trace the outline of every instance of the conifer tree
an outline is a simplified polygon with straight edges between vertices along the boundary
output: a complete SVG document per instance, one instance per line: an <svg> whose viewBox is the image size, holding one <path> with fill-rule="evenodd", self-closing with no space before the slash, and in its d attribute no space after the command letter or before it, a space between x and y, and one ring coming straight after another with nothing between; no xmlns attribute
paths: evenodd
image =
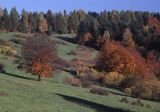
<svg viewBox="0 0 160 112"><path fill-rule="evenodd" d="M43 14L40 14L39 21L39 32L44 33L48 31L48 27L47 20L45 19Z"/></svg>
<svg viewBox="0 0 160 112"><path fill-rule="evenodd" d="M2 21L2 25L5 30L9 30L10 28L10 24L11 24L9 15L7 10L6 7L3 11L3 15L1 21Z"/></svg>
<svg viewBox="0 0 160 112"><path fill-rule="evenodd" d="M17 31L19 24L19 15L16 9L16 7L15 7L11 9L10 16L11 24L11 28L13 31Z"/></svg>
<svg viewBox="0 0 160 112"><path fill-rule="evenodd" d="M39 14L37 12L31 13L30 11L29 16L29 23L31 26L31 32L33 33L38 31L38 27L39 19Z"/></svg>
<svg viewBox="0 0 160 112"><path fill-rule="evenodd" d="M25 33L30 32L31 29L30 28L29 22L27 21L29 21L28 18L28 14L23 8L22 13L22 17L20 23L21 21L20 26L20 31L24 32Z"/></svg>
<svg viewBox="0 0 160 112"><path fill-rule="evenodd" d="M73 11L70 16L68 20L68 31L71 33L76 33L77 32L77 28L78 28L80 21L79 23L77 12L75 11Z"/></svg>
<svg viewBox="0 0 160 112"><path fill-rule="evenodd" d="M57 15L56 13L56 32L59 33L66 33L67 31L67 26L66 25L64 15L63 17L62 13L58 13Z"/></svg>
<svg viewBox="0 0 160 112"><path fill-rule="evenodd" d="M135 43L133 39L132 33L131 33L129 28L126 28L124 32L123 37L122 44L127 47L134 48L135 48Z"/></svg>
<svg viewBox="0 0 160 112"><path fill-rule="evenodd" d="M53 14L51 10L48 10L46 14L45 13L45 17L46 19L48 24L48 28L50 31L54 31L55 29L55 19Z"/></svg>

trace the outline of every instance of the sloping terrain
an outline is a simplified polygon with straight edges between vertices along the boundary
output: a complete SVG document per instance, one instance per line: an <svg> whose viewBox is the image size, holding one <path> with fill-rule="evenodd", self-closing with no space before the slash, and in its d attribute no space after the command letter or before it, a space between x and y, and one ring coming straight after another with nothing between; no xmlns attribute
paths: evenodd
<svg viewBox="0 0 160 112"><path fill-rule="evenodd" d="M64 66L63 62L62 66L65 70L61 69L57 67L53 73L53 78L50 79L44 78L42 82L36 81L37 77L25 72L26 71L21 71L16 68L17 65L13 63L15 58L1 54L0 55L0 62L5 64L6 73L0 75L0 112L123 112L127 111L146 112L156 112L160 111L160 103L151 101L143 100L142 101L144 105L143 107L134 105L127 103L120 102L121 99L124 98L124 94L120 91L107 88L104 88L109 92L109 96L102 96L90 93L88 89L77 87L70 86L63 83L63 77L71 77L74 75L70 71L66 71L71 67ZM76 35L52 35L51 38L55 40L57 44L58 54L62 60L67 63L71 63L73 59L79 59L83 60L88 61L95 59L95 57L98 51L82 46L77 45L72 42L72 38ZM5 39L3 40L9 41L14 35L14 33L10 33L6 34L1 34L0 39ZM21 46L12 42L12 44L20 55ZM127 97L130 102L138 100L134 98ZM145 107L148 103L152 107L150 108ZM82 50L89 51L85 55Z"/></svg>

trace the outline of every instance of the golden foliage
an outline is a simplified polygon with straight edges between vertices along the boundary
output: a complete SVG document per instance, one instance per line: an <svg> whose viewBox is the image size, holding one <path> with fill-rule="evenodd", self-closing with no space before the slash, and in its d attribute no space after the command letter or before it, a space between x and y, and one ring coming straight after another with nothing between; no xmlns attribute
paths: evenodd
<svg viewBox="0 0 160 112"><path fill-rule="evenodd" d="M103 81L105 85L106 84L112 86L118 86L120 83L124 78L124 76L123 75L116 72L111 72L107 74L106 73L103 77Z"/></svg>

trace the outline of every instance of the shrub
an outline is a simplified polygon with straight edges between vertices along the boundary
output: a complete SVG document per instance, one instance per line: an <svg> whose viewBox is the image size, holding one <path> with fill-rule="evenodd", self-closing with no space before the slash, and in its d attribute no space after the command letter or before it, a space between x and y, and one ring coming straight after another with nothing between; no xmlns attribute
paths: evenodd
<svg viewBox="0 0 160 112"><path fill-rule="evenodd" d="M152 107L148 104L147 103L146 108L150 108Z"/></svg>
<svg viewBox="0 0 160 112"><path fill-rule="evenodd" d="M96 86L92 86L90 90L91 93L101 95L109 95L107 91L105 91L107 90L101 87Z"/></svg>
<svg viewBox="0 0 160 112"><path fill-rule="evenodd" d="M124 80L121 81L119 87L123 89L126 88L130 88L134 86L138 81L139 83L139 79L135 78L137 77L130 76L129 77L125 77Z"/></svg>
<svg viewBox="0 0 160 112"><path fill-rule="evenodd" d="M103 83L106 85L108 85L112 87L118 87L120 83L124 78L124 76L116 72L111 72L109 73L104 75L103 78Z"/></svg>
<svg viewBox="0 0 160 112"><path fill-rule="evenodd" d="M130 88L125 88L124 91L127 96L131 96L132 94L132 89Z"/></svg>
<svg viewBox="0 0 160 112"><path fill-rule="evenodd" d="M95 84L93 81L85 80L80 79L81 85L81 86L85 88L89 88L94 84Z"/></svg>
<svg viewBox="0 0 160 112"><path fill-rule="evenodd" d="M121 99L120 102L129 103L129 100L125 97Z"/></svg>
<svg viewBox="0 0 160 112"><path fill-rule="evenodd" d="M160 82L155 80L144 80L146 81L142 81L136 84L135 87L132 88L132 95L136 97L144 98L145 99L160 100Z"/></svg>
<svg viewBox="0 0 160 112"><path fill-rule="evenodd" d="M133 101L132 100L131 105L136 105L136 103L137 102Z"/></svg>
<svg viewBox="0 0 160 112"><path fill-rule="evenodd" d="M82 87L86 87L87 88L94 84L97 84L100 80L102 78L103 74L99 72L92 68L86 68L88 67L84 68L86 67L83 68L81 73L77 74L77 77L80 79Z"/></svg>
<svg viewBox="0 0 160 112"><path fill-rule="evenodd" d="M142 106L143 108L144 105L140 98L137 98L136 105L138 106Z"/></svg>
<svg viewBox="0 0 160 112"><path fill-rule="evenodd" d="M140 98L139 97L136 101L132 101L130 104L132 105L141 106L143 107L144 105Z"/></svg>
<svg viewBox="0 0 160 112"><path fill-rule="evenodd" d="M92 68L91 69L87 68L86 67L86 71L82 71L84 72L80 74L77 74L78 77L83 80L93 81L97 81L102 77L102 73L99 72Z"/></svg>
<svg viewBox="0 0 160 112"><path fill-rule="evenodd" d="M64 82L72 86L76 86L80 87L81 85L80 80L78 78L74 77L66 77L65 79L64 77Z"/></svg>
<svg viewBox="0 0 160 112"><path fill-rule="evenodd" d="M91 79L94 79L96 82L96 80L100 80L103 76L103 73L97 71L96 69L92 68L90 69L91 75Z"/></svg>

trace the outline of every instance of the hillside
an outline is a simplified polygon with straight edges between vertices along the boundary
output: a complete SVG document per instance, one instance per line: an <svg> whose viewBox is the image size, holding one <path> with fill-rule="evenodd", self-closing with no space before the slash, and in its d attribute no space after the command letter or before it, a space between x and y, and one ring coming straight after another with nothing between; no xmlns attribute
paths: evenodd
<svg viewBox="0 0 160 112"><path fill-rule="evenodd" d="M16 67L17 66L14 62L15 58L13 57L7 56L3 54L0 54L0 62L5 64L6 73L0 73L0 108L1 112L123 112L127 111L146 112L158 112L160 109L160 103L151 101L143 100L142 101L144 105L143 107L134 105L127 103L120 102L121 99L124 98L124 93L113 89L105 88L109 94L108 96L102 96L95 94L90 93L89 90L84 88L71 86L63 83L63 78L67 77L71 77L74 75L68 68L70 67L63 66L63 64L56 67L53 73L53 78L48 79L44 78L42 82L36 81L37 77L23 71L18 70ZM91 61L94 60L98 51L93 49L75 44L70 41L75 35L71 35L65 34L67 35L52 35L51 38L55 40L57 44L58 54L65 62L71 63L73 59L79 59L87 61ZM19 38L14 35L18 33L5 33L0 35L0 39L4 40L9 41L13 38ZM17 50L20 55L21 46L12 42L12 47L13 47ZM138 100L137 99L129 97L126 97L130 102ZM83 50L90 52L90 53L84 57ZM150 109L145 106L149 104L151 107ZM81 50L81 55L74 55L80 52ZM71 53L76 50L78 52Z"/></svg>

